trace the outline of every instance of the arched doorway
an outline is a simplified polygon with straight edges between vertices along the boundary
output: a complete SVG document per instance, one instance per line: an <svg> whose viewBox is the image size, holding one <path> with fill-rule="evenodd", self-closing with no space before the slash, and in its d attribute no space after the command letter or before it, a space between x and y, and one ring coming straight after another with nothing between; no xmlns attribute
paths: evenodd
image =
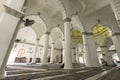
<svg viewBox="0 0 120 80"><path fill-rule="evenodd" d="M73 63L77 63L79 63L77 64L84 63L84 53L83 48L82 44L83 46L83 41L81 32L78 30L73 28L71 32L71 37L72 41L71 42L72 46L72 50L75 50L71 52L73 52L72 54L72 58L73 60L72 59Z"/></svg>
<svg viewBox="0 0 120 80"><path fill-rule="evenodd" d="M8 60L8 63L15 63L13 62L18 63L26 63L27 61L28 55L32 55L29 53L29 48L30 46L34 46L35 44L36 34L34 30L30 27L24 27L26 28L21 28L18 33L14 43L13 49L11 51L10 56Z"/></svg>
<svg viewBox="0 0 120 80"><path fill-rule="evenodd" d="M112 44L113 44L111 37L111 32L109 28L100 23L99 23L93 27L93 33L96 44L100 45L99 46L98 50L99 48L100 50L101 51L97 51L101 53L98 53L99 57L101 56L100 55L102 56L101 59L102 60L106 62L106 64L111 65L112 65L112 60L110 56L110 53L108 51L108 47ZM98 57L100 63L101 63L100 59L100 57L99 59Z"/></svg>

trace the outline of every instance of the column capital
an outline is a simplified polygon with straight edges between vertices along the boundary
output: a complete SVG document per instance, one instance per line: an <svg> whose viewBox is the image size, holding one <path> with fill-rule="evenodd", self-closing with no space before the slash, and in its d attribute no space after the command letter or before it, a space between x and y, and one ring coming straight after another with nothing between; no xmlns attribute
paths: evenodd
<svg viewBox="0 0 120 80"><path fill-rule="evenodd" d="M64 22L68 22L72 21L71 18L68 17L63 20Z"/></svg>
<svg viewBox="0 0 120 80"><path fill-rule="evenodd" d="M115 32L111 35L114 36L120 36L120 32Z"/></svg>
<svg viewBox="0 0 120 80"><path fill-rule="evenodd" d="M23 19L25 16L24 15L20 17L20 20L23 21Z"/></svg>
<svg viewBox="0 0 120 80"><path fill-rule="evenodd" d="M38 41L41 39L37 38L35 39Z"/></svg>
<svg viewBox="0 0 120 80"><path fill-rule="evenodd" d="M52 42L53 45L56 43Z"/></svg>
<svg viewBox="0 0 120 80"><path fill-rule="evenodd" d="M76 49L74 46L72 49Z"/></svg>
<svg viewBox="0 0 120 80"><path fill-rule="evenodd" d="M93 32L82 32L82 35L93 35Z"/></svg>
<svg viewBox="0 0 120 80"><path fill-rule="evenodd" d="M49 32L44 33L48 35L51 33Z"/></svg>

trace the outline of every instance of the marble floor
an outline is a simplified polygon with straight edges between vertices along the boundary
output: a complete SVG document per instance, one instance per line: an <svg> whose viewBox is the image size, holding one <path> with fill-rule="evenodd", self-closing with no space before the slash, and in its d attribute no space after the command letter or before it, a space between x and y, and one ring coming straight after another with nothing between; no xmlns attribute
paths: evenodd
<svg viewBox="0 0 120 80"><path fill-rule="evenodd" d="M85 67L78 65L74 64L74 69L67 70L60 67L63 64L49 64L42 66L40 65L42 64L21 64L17 63L19 64L10 64L6 66L6 70L7 76L6 74L5 79L0 79L1 80L120 80L120 75L119 77L120 71L120 70L115 68L116 67L113 67L109 66L104 69L96 67Z"/></svg>
<svg viewBox="0 0 120 80"><path fill-rule="evenodd" d="M109 70L104 70L104 71L98 74L96 74L96 75L86 79L84 80L103 80L99 78L101 78L109 73L110 73L116 68L113 68ZM106 78L106 80L107 80L107 79ZM109 79L108 78L108 80L109 80Z"/></svg>
<svg viewBox="0 0 120 80"><path fill-rule="evenodd" d="M120 70L115 68L113 69L106 74L101 77L100 77L97 79L95 80L120 80Z"/></svg>

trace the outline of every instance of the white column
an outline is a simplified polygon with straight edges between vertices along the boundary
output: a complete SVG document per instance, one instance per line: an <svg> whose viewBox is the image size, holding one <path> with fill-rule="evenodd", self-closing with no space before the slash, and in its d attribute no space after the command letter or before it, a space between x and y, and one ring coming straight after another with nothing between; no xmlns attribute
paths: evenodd
<svg viewBox="0 0 120 80"><path fill-rule="evenodd" d="M64 58L65 54L64 56L65 53L65 49L63 47L62 52L62 54L63 58L62 63L65 63L65 56Z"/></svg>
<svg viewBox="0 0 120 80"><path fill-rule="evenodd" d="M103 55L103 59L107 62L108 65L112 65L112 60L109 53L108 52L107 46L101 46L101 51Z"/></svg>
<svg viewBox="0 0 120 80"><path fill-rule="evenodd" d="M63 21L65 21L64 24L64 29L65 43L65 55L64 53L65 57L64 55L65 61L65 65L64 69L72 69L73 68L72 64L72 60L71 47L71 42L70 29L70 25L71 27L70 23L71 19L69 18L67 18Z"/></svg>
<svg viewBox="0 0 120 80"><path fill-rule="evenodd" d="M36 62L36 55L38 50L39 42L39 38L36 39L35 49L33 54L32 61L31 63L35 64Z"/></svg>
<svg viewBox="0 0 120 80"><path fill-rule="evenodd" d="M79 60L79 52L80 51L76 50L76 63L80 63Z"/></svg>
<svg viewBox="0 0 120 80"><path fill-rule="evenodd" d="M11 50L14 43L15 38L18 30L19 28L19 24L20 26L21 20L19 23L19 18L13 16L9 14L4 12L1 16L0 19L0 50L1 48L0 53L0 78L4 78L5 71L3 70L5 70L5 66L6 66L9 55ZM18 3L22 5L14 4L12 3L15 1L13 1L8 5L11 7L19 11L22 9L23 5L25 0L16 0L16 3Z"/></svg>
<svg viewBox="0 0 120 80"><path fill-rule="evenodd" d="M120 29L120 12L119 11L120 11L120 0L112 0L112 2L111 2L111 6L115 15L115 18L116 18L117 22ZM119 29L116 30L114 31L117 31L117 32L113 32L113 34L112 34L112 39L116 49L116 51L120 59L120 32ZM113 29L114 29L114 28ZM117 30L118 30L118 31Z"/></svg>
<svg viewBox="0 0 120 80"><path fill-rule="evenodd" d="M119 58L120 60L120 33L113 33L112 35L112 39L115 46L115 48Z"/></svg>
<svg viewBox="0 0 120 80"><path fill-rule="evenodd" d="M62 58L62 63L65 63L65 56L64 58L65 54L64 56L65 52L65 47L64 38L62 42L63 46L62 52L62 56L63 60Z"/></svg>
<svg viewBox="0 0 120 80"><path fill-rule="evenodd" d="M49 36L50 32L46 32L45 37L44 49L43 54L42 61L42 65L46 65L47 63L47 56L49 43Z"/></svg>
<svg viewBox="0 0 120 80"><path fill-rule="evenodd" d="M119 14L120 8L120 0L112 0L111 5L112 8L116 18L116 20L120 20L120 12Z"/></svg>
<svg viewBox="0 0 120 80"><path fill-rule="evenodd" d="M76 57L75 48L72 48L72 63L76 63Z"/></svg>
<svg viewBox="0 0 120 80"><path fill-rule="evenodd" d="M54 57L54 44L56 43L52 43L51 50L50 62L51 63L53 63Z"/></svg>
<svg viewBox="0 0 120 80"><path fill-rule="evenodd" d="M100 66L100 63L99 63L97 54L94 40L93 33L83 32L82 35L83 39L84 51L85 52L84 56L86 64L86 66L91 67L96 67Z"/></svg>
<svg viewBox="0 0 120 80"><path fill-rule="evenodd" d="M30 64L30 60L32 52L33 51L28 51L27 62L27 64Z"/></svg>
<svg viewBox="0 0 120 80"><path fill-rule="evenodd" d="M23 6L25 2L25 0L11 0L11 2L6 4L8 4L8 5L14 9L18 10L22 10Z"/></svg>

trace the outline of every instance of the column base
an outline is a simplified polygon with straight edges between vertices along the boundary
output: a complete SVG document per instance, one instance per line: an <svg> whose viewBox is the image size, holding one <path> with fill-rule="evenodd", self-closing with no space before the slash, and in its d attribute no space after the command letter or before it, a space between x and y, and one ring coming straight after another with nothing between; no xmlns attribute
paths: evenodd
<svg viewBox="0 0 120 80"><path fill-rule="evenodd" d="M47 65L47 62L42 62L41 65Z"/></svg>
<svg viewBox="0 0 120 80"><path fill-rule="evenodd" d="M85 65L85 67L100 67L100 65L95 65L97 66L91 65Z"/></svg>
<svg viewBox="0 0 120 80"><path fill-rule="evenodd" d="M0 79L5 79L5 76L8 74L4 71L2 72L0 72Z"/></svg>
<svg viewBox="0 0 120 80"><path fill-rule="evenodd" d="M0 74L0 79L5 79L5 76Z"/></svg>
<svg viewBox="0 0 120 80"><path fill-rule="evenodd" d="M51 61L48 63L52 64L55 62Z"/></svg>
<svg viewBox="0 0 120 80"><path fill-rule="evenodd" d="M32 62L31 64L36 64L36 62Z"/></svg>
<svg viewBox="0 0 120 80"><path fill-rule="evenodd" d="M64 69L74 69L72 67L70 68L64 67Z"/></svg>
<svg viewBox="0 0 120 80"><path fill-rule="evenodd" d="M42 64L40 65L44 67L45 65L45 67L49 65L46 64Z"/></svg>
<svg viewBox="0 0 120 80"><path fill-rule="evenodd" d="M45 67L43 66L49 66L47 65L41 65L41 66Z"/></svg>
<svg viewBox="0 0 120 80"><path fill-rule="evenodd" d="M45 69L49 69L49 66L46 64L42 65L41 64L41 68Z"/></svg>
<svg viewBox="0 0 120 80"><path fill-rule="evenodd" d="M71 66L64 66L64 69L73 69L73 67Z"/></svg>

